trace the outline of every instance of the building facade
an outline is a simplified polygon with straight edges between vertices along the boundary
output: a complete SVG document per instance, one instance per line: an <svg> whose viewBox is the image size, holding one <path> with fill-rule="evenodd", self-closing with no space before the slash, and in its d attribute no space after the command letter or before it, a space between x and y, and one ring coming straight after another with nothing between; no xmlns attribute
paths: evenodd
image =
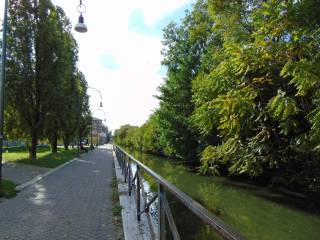
<svg viewBox="0 0 320 240"><path fill-rule="evenodd" d="M101 119L93 117L92 120L91 137L90 136L91 140L90 139L91 144L96 145L94 146L105 144L106 142L106 134L103 130L103 124Z"/></svg>

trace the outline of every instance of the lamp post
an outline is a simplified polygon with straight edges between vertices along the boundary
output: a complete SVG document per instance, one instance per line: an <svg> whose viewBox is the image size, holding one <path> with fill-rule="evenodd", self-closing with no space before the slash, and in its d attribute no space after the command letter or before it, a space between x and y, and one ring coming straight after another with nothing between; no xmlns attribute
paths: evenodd
<svg viewBox="0 0 320 240"><path fill-rule="evenodd" d="M104 114L105 117L105 112L101 109L99 109L103 107L102 100L103 102L103 100L101 92L96 88L89 86L88 85L88 89L90 89L94 90L98 93L100 97L100 101L99 108L95 110L91 113L91 115L96 111L102 111ZM90 148L92 151L93 147L93 143L92 138L93 140L92 132L93 118L91 122L90 139L91 137L90 142Z"/></svg>
<svg viewBox="0 0 320 240"><path fill-rule="evenodd" d="M82 14L86 11L86 7L82 2L82 0L80 0L80 4L78 5L77 9L80 14L78 23L75 26L75 31L79 32L80 33L84 33L88 31L87 27L84 23L84 18ZM77 101L77 109L78 113L77 114L78 122L77 120L78 134L78 148L77 146L78 157L80 154L81 134L80 125L81 116L79 115L81 114L80 107L80 96L78 92ZM80 75L78 70L77 77L78 75L78 79L80 82Z"/></svg>
<svg viewBox="0 0 320 240"><path fill-rule="evenodd" d="M92 121L91 119L91 123L90 136L90 149L93 150L93 146L92 139L93 138L92 135Z"/></svg>
<svg viewBox="0 0 320 240"><path fill-rule="evenodd" d="M4 14L3 27L2 51L2 63L1 68L0 89L0 193L1 195L2 175L2 164L3 158L2 160L3 150L3 135L4 111L4 93L5 89L4 88L5 84L5 80L6 56L7 35L7 26L8 22L7 18L8 14L8 0L5 0Z"/></svg>

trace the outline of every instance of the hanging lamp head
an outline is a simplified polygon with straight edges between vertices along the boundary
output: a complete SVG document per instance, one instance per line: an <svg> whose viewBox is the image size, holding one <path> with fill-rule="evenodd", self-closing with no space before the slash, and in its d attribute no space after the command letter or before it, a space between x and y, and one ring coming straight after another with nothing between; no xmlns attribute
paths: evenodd
<svg viewBox="0 0 320 240"><path fill-rule="evenodd" d="M84 18L82 14L86 11L86 9L85 5L82 4L82 0L80 0L80 3L78 7L78 11L80 14L78 22L75 27L75 31L82 33L84 33L88 31L87 27L84 22Z"/></svg>

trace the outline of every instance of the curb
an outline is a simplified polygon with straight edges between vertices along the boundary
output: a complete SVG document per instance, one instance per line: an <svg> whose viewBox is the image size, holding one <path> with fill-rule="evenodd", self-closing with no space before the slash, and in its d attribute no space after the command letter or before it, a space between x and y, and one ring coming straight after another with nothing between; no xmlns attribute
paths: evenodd
<svg viewBox="0 0 320 240"><path fill-rule="evenodd" d="M119 196L119 201L122 208L121 212L124 237L125 240L148 240L152 239L151 233L148 227L148 223L144 213L141 217L141 222L138 222L137 220L136 201L134 195L130 196L128 194L128 183L125 183L121 168L120 168L118 160L115 153L112 148L113 155L114 165L117 181Z"/></svg>

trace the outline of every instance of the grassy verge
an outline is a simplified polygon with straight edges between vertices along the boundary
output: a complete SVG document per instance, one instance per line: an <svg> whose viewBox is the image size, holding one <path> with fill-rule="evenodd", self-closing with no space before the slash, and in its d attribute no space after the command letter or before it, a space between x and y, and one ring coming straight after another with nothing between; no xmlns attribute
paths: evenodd
<svg viewBox="0 0 320 240"><path fill-rule="evenodd" d="M29 160L28 158L29 154L27 150L24 148L20 148L14 147L16 148L9 148L8 152L4 151L4 159L7 161L26 164L33 165L41 167L54 168L69 161L73 159L77 156L77 149L66 150L62 149L58 149L58 153L52 153L50 149L50 148L45 147L41 147L37 149L37 160Z"/></svg>
<svg viewBox="0 0 320 240"><path fill-rule="evenodd" d="M113 205L112 211L114 216L119 217L121 217L121 212L122 208L119 202L119 195L117 187L117 181L115 177L112 179L111 186L112 191L111 198Z"/></svg>
<svg viewBox="0 0 320 240"><path fill-rule="evenodd" d="M17 191L15 190L16 184L15 184L11 182L6 180L2 180L1 183L1 188L0 197L8 198L12 198L16 196Z"/></svg>
<svg viewBox="0 0 320 240"><path fill-rule="evenodd" d="M113 177L112 181L110 185L111 185L112 192L111 196L112 206L113 219L113 223L116 227L117 236L116 238L117 240L121 240L124 239L124 235L123 231L121 213L122 207L120 204L119 199L119 195L117 185L117 181L115 177Z"/></svg>

